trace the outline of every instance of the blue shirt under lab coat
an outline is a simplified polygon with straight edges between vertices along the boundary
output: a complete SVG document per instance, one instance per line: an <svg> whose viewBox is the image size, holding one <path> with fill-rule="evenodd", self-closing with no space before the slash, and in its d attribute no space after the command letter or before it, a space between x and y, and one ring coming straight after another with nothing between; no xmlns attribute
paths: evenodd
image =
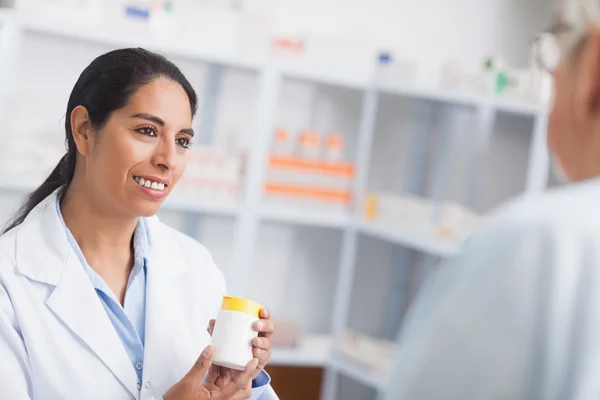
<svg viewBox="0 0 600 400"><path fill-rule="evenodd" d="M127 284L123 307L113 292L99 275L87 262L78 244L65 223L60 208L60 200L57 199L56 206L60 221L64 226L70 243L92 284L133 365L138 377L138 389L141 388L143 370L146 308L146 292L147 258L149 242L147 229L144 219L140 218L134 234L133 242L134 256L134 263ZM261 387L269 383L270 379L264 370L253 382L253 388Z"/></svg>

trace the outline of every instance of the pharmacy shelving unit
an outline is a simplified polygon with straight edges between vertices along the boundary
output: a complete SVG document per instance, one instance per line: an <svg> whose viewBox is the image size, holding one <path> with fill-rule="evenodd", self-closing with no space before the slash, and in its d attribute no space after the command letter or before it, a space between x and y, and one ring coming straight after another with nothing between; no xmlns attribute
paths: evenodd
<svg viewBox="0 0 600 400"><path fill-rule="evenodd" d="M332 350L345 327L349 316L356 262L357 244L360 234L369 236L440 258L451 257L460 250L460 243L379 224L362 219L356 210L345 212L331 212L292 206L264 206L263 201L263 187L272 137L275 127L275 115L283 79L296 79L358 90L362 97L360 124L354 162L358 173L353 188L353 198L360 199L367 188L367 176L372 156L372 148L380 95L389 95L454 105L472 107L478 115L477 136L491 130L495 113L506 113L532 118L534 122L525 188L525 192L535 192L546 188L549 166L548 155L545 149L545 135L547 114L545 108L531 103L490 96L458 93L450 91L395 86L389 87L374 84L370 76L344 76L332 71L302 68L301 64L286 66L267 60L251 60L222 52L206 51L186 41L165 41L142 34L121 35L98 27L86 27L24 16L15 11L0 9L0 121L6 121L7 102L16 68L20 37L27 32L81 42L105 45L109 47L143 46L172 56L213 65L253 70L258 76L258 96L256 123L252 128L254 140L246 166L244 189L239 202L228 203L171 199L164 204L165 208L178 211L232 217L236 222L233 250L233 264L235 281L229 282L231 290L244 294L244 286L252 274L253 266L246 260L252 260L260 221L266 221L340 230L342 235L339 265L336 282L330 335L305 336L299 347L292 350L274 349L272 364L295 366L321 366L327 369L321 395L324 400L336 399L337 382L340 374L374 388L380 396L384 396L388 378L342 356ZM0 191L27 193L40 182L33 180L9 181L7 176L0 179Z"/></svg>

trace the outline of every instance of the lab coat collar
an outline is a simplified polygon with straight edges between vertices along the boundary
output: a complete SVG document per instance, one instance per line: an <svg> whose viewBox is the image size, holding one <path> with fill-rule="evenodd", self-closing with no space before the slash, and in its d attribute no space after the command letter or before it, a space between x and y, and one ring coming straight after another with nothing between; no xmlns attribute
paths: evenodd
<svg viewBox="0 0 600 400"><path fill-rule="evenodd" d="M30 279L55 286L59 283L71 252L65 231L60 222L55 206L57 191L45 199L32 210L21 225L16 228L16 258L18 271Z"/></svg>
<svg viewBox="0 0 600 400"><path fill-rule="evenodd" d="M56 192L37 205L16 232L16 254L18 271L30 279L55 286L46 303L63 322L72 331L97 355L134 397L138 397L138 382L137 375L89 279L69 243L55 207ZM160 355L147 360L144 376L154 373L156 380L160 367L158 360L167 358L168 354L161 354L173 350L163 345L172 341L172 332L165 328L176 304L171 304L171 299L176 297L178 287L173 279L186 271L189 267L181 252L181 247L169 233L169 228L161 224L157 217L144 218L149 238L147 306L146 353Z"/></svg>
<svg viewBox="0 0 600 400"><path fill-rule="evenodd" d="M45 199L31 211L16 233L16 250L17 268L20 273L35 281L57 286L66 267L69 259L76 256L70 245L65 231L55 207L58 190ZM174 242L166 227L164 227L157 216L142 219L147 236L149 249L148 254L149 259L157 258L163 261L148 263L160 265L159 274L166 278L173 278L188 270L188 266L181 256L179 249L179 244ZM164 259L167 254L169 259Z"/></svg>

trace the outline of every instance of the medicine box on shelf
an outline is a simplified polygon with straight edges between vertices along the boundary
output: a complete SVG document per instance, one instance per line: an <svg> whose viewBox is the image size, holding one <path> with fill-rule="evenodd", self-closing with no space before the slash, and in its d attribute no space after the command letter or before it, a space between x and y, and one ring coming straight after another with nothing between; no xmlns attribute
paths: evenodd
<svg viewBox="0 0 600 400"><path fill-rule="evenodd" d="M355 174L354 164L343 162L330 162L305 159L297 157L271 156L269 160L264 189L266 198L293 199L320 204L347 206L352 197L351 189Z"/></svg>

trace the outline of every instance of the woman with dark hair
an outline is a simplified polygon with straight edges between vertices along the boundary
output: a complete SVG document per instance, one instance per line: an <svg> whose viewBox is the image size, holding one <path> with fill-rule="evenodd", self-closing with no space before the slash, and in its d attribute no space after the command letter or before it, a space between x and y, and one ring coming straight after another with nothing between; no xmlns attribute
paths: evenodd
<svg viewBox="0 0 600 400"><path fill-rule="evenodd" d="M267 310L261 310L261 320L254 325L260 336L253 341L255 357L242 372L211 366L215 350L208 345L213 321L226 290L222 273L216 268L209 253L195 241L159 222L154 216L185 170L186 154L194 134L191 127L198 100L191 85L176 66L160 55L141 49L121 49L99 56L82 72L69 98L65 120L67 152L47 179L28 199L0 239L0 397L8 399L220 399L277 399L263 370L271 355L269 338L275 329Z"/></svg>

